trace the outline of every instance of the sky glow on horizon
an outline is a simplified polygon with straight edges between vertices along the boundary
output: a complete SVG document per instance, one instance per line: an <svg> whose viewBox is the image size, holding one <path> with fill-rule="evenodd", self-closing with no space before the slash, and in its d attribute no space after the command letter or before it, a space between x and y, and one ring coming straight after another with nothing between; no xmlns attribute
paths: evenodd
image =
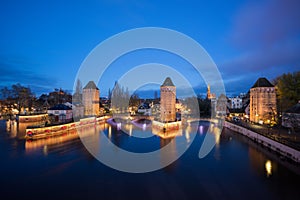
<svg viewBox="0 0 300 200"><path fill-rule="evenodd" d="M101 1L78 2L70 1L9 1L0 3L0 23L1 27L0 52L0 87L20 83L25 86L30 86L37 95L52 91L56 88L72 90L77 71L85 58L99 43L116 34L130 29L144 27L161 27L175 30L187 35L197 41L207 52L215 62L222 76L227 94L236 94L247 91L259 77L266 77L270 80L284 73L300 71L300 2L296 0L255 1L237 0L200 2L202 1L184 1L180 0L164 1L154 0L138 1L105 0ZM99 86L102 96L107 96L108 91L128 67L146 63L160 63L179 69L183 67L197 93L202 93L206 91L206 86L193 71L187 62L166 52L150 51L140 52L136 51L112 64L120 70L107 70L107 80L100 81Z"/></svg>

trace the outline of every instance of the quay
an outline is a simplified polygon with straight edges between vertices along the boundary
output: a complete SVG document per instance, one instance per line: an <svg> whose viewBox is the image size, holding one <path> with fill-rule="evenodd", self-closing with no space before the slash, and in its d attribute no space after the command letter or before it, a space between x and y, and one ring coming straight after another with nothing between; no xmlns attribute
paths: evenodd
<svg viewBox="0 0 300 200"><path fill-rule="evenodd" d="M285 143L280 142L263 135L254 131L228 121L224 121L224 127L243 135L258 143L275 152L284 157L296 162L296 163L300 163L300 151L295 148L292 147Z"/></svg>

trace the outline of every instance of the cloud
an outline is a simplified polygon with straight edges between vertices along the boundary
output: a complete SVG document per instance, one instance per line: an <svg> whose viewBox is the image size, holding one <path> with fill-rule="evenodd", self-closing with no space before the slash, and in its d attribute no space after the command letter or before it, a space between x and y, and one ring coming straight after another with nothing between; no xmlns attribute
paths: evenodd
<svg viewBox="0 0 300 200"><path fill-rule="evenodd" d="M243 47L250 47L254 46L265 47L269 47L285 41L289 41L290 39L295 37L299 39L300 25L300 11L299 13L300 5L300 1L296 0L265 0L267 1L262 1L248 4L239 11L235 18L234 23L234 27L232 35L232 38L236 45Z"/></svg>
<svg viewBox="0 0 300 200"><path fill-rule="evenodd" d="M55 79L50 77L47 75L36 72L35 68L37 67L36 64L29 63L25 61L16 58L14 59L7 59L3 57L1 57L0 62L0 87L9 86L13 84L20 83L25 86L29 86L35 93L39 94L45 91L48 91L53 89L53 85L57 83Z"/></svg>
<svg viewBox="0 0 300 200"><path fill-rule="evenodd" d="M236 49L240 52L238 56L220 65L226 70L226 73L258 72L264 72L268 73L271 69L275 73L280 74L287 71L295 71L300 69L300 5L300 1L296 0L277 0L273 1L267 0L248 4L241 9L235 16L232 30L231 31L231 42Z"/></svg>

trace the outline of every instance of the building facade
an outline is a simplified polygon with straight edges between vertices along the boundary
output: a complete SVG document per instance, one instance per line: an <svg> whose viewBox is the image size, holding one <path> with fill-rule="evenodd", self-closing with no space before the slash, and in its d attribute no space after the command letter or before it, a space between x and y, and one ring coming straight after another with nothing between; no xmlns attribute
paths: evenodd
<svg viewBox="0 0 300 200"><path fill-rule="evenodd" d="M282 120L282 126L293 129L300 129L300 100L298 103L284 112L283 111Z"/></svg>
<svg viewBox="0 0 300 200"><path fill-rule="evenodd" d="M63 104L71 108L73 113L73 117L80 118L84 116L84 108L82 104L75 104L74 102L74 104L67 102Z"/></svg>
<svg viewBox="0 0 300 200"><path fill-rule="evenodd" d="M230 107L228 108L235 109L241 109L243 107L243 103L242 98L238 97L232 97L234 98L229 98L230 102Z"/></svg>
<svg viewBox="0 0 300 200"><path fill-rule="evenodd" d="M250 121L257 123L263 124L274 124L275 122L276 117L277 113L276 106L276 94L275 87L265 78L259 78L250 90Z"/></svg>
<svg viewBox="0 0 300 200"><path fill-rule="evenodd" d="M138 109L137 113L138 111L138 114L150 116L152 115L151 108L149 104L147 103L143 103L139 105Z"/></svg>
<svg viewBox="0 0 300 200"><path fill-rule="evenodd" d="M227 97L223 94L221 94L218 98L216 104L216 116L221 117L222 117L226 116L227 112Z"/></svg>
<svg viewBox="0 0 300 200"><path fill-rule="evenodd" d="M160 91L161 95L160 104L160 120L163 122L171 122L176 121L176 88L173 83L169 76L167 77L162 85L161 84Z"/></svg>
<svg viewBox="0 0 300 200"><path fill-rule="evenodd" d="M55 124L58 123L67 123L72 121L73 117L72 108L69 107L69 106L62 104L58 104L54 106L50 108L49 108L47 112L50 119L51 123Z"/></svg>
<svg viewBox="0 0 300 200"><path fill-rule="evenodd" d="M84 115L87 116L98 116L99 114L99 100L100 92L96 85L93 81L89 81L87 85L83 88L83 94L82 99L83 97Z"/></svg>

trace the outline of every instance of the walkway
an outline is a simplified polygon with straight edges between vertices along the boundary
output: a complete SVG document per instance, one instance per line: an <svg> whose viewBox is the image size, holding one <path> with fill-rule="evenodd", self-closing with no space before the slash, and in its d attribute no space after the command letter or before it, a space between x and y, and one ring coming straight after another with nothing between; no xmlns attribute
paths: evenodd
<svg viewBox="0 0 300 200"><path fill-rule="evenodd" d="M258 133L273 140L274 140L286 145L298 150L300 150L300 134L299 132L293 133L290 132L289 129L282 127L268 127L264 125L254 124L253 124L249 122L241 121L237 122L229 120L226 121L228 121L236 124Z"/></svg>

